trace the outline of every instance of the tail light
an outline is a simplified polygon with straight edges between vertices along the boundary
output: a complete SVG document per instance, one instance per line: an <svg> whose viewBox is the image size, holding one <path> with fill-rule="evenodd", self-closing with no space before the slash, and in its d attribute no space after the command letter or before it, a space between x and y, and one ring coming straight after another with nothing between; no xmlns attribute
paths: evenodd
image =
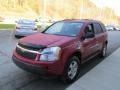
<svg viewBox="0 0 120 90"><path fill-rule="evenodd" d="M18 27L16 27L16 29L21 29Z"/></svg>
<svg viewBox="0 0 120 90"><path fill-rule="evenodd" d="M18 25L16 25L16 29L20 29L20 26Z"/></svg>
<svg viewBox="0 0 120 90"><path fill-rule="evenodd" d="M37 31L37 28L32 29L35 31Z"/></svg>

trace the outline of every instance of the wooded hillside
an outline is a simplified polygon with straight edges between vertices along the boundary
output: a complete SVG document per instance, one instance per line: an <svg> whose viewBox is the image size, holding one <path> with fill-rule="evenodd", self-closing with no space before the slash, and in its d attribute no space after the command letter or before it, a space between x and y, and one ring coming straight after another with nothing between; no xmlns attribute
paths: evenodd
<svg viewBox="0 0 120 90"><path fill-rule="evenodd" d="M111 23L119 24L120 26L120 19L117 15L116 17L114 10L111 10L113 9L107 7L102 9L99 8L94 4L88 0L0 0L0 17L5 18L3 17L8 17L19 18L17 17L33 18L44 17L52 19L56 18L58 19L75 18L86 18L102 20L105 24L113 24ZM46 3L46 4L43 3L47 2Z"/></svg>

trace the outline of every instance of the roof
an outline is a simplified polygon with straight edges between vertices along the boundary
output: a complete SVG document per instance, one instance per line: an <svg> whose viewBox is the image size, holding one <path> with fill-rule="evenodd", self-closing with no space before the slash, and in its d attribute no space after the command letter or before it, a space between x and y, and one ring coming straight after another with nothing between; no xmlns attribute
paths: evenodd
<svg viewBox="0 0 120 90"><path fill-rule="evenodd" d="M61 21L70 22L101 22L97 20L87 19L66 19Z"/></svg>

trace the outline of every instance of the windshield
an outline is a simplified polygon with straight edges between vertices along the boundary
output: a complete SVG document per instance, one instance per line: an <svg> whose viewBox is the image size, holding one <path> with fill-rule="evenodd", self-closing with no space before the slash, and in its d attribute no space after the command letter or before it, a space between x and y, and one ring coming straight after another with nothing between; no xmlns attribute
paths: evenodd
<svg viewBox="0 0 120 90"><path fill-rule="evenodd" d="M34 25L36 23L34 21L26 20L20 20L19 19L18 24L27 24L30 25L28 24L32 25L30 24Z"/></svg>
<svg viewBox="0 0 120 90"><path fill-rule="evenodd" d="M67 36L77 36L78 35L83 24L84 23L78 22L58 22L56 23L51 26L45 31L43 32L46 34L60 35Z"/></svg>

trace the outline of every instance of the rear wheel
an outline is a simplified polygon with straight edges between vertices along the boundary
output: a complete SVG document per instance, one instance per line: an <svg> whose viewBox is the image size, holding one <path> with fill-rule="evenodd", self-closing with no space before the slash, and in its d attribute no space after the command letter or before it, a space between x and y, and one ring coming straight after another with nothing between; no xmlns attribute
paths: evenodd
<svg viewBox="0 0 120 90"><path fill-rule="evenodd" d="M22 36L15 35L15 38L19 38L18 39L22 37Z"/></svg>
<svg viewBox="0 0 120 90"><path fill-rule="evenodd" d="M19 38L20 36L15 35L15 38Z"/></svg>
<svg viewBox="0 0 120 90"><path fill-rule="evenodd" d="M102 49L101 54L100 52L100 57L105 57L107 53L107 44L105 44Z"/></svg>
<svg viewBox="0 0 120 90"><path fill-rule="evenodd" d="M68 61L65 66L63 75L62 76L62 81L65 83L71 83L77 79L80 69L80 64L79 66L80 62L79 64L79 58L76 56L72 56Z"/></svg>

